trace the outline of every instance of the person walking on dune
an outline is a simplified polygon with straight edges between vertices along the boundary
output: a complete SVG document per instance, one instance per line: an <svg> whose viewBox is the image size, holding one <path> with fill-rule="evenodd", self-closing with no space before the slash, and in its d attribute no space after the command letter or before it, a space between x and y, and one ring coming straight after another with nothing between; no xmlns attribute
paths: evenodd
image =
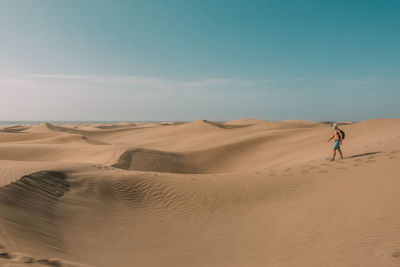
<svg viewBox="0 0 400 267"><path fill-rule="evenodd" d="M342 160L343 158L342 152L340 146L341 144L342 146L342 141L344 137L343 134L342 130L339 129L337 124L335 122L333 125L334 132L333 135L328 141L329 143L333 138L334 142L333 153L333 157L329 159L332 161L334 161L336 156L336 149L339 153Z"/></svg>

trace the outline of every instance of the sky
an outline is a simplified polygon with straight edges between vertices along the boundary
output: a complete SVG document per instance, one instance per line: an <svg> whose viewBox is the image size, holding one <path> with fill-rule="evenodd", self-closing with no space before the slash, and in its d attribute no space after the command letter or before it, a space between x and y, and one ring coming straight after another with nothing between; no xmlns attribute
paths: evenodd
<svg viewBox="0 0 400 267"><path fill-rule="evenodd" d="M295 0L291 1L183 0L115 0L111 1L93 0L0 0L0 120L49 120L150 121L229 120L249 117L270 120L296 119L322 121L359 120L400 117L400 1L393 0L361 1L323 1Z"/></svg>

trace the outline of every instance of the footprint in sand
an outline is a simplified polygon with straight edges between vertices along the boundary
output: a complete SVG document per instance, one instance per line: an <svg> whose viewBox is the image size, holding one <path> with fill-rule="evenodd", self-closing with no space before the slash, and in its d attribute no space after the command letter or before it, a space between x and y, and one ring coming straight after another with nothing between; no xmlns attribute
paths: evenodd
<svg viewBox="0 0 400 267"><path fill-rule="evenodd" d="M400 251L396 251L392 253L392 256L395 258L400 258Z"/></svg>
<svg viewBox="0 0 400 267"><path fill-rule="evenodd" d="M11 259L15 258L15 256L10 254L6 252L2 252L4 253L0 253L0 259Z"/></svg>
<svg viewBox="0 0 400 267"><path fill-rule="evenodd" d="M328 170L320 170L322 171L318 171L321 173L328 173Z"/></svg>
<svg viewBox="0 0 400 267"><path fill-rule="evenodd" d="M63 265L61 261L57 260L41 259L40 259L36 262L50 266L58 267Z"/></svg>
<svg viewBox="0 0 400 267"><path fill-rule="evenodd" d="M24 263L28 263L31 264L36 262L36 260L32 257L24 256L26 257L24 257L20 260Z"/></svg>
<svg viewBox="0 0 400 267"><path fill-rule="evenodd" d="M61 260L57 259L36 259L33 257L26 255L20 255L22 254L17 255L11 254L7 252L1 252L0 255L0 261L11 260L11 261L13 265L11 266L20 266L19 263L28 264L33 264L38 263L41 265L56 267L69 266L87 266L85 265L77 264L65 262ZM0 249L3 250L6 248L1 244L0 245ZM4 266L2 265L0 264L0 266ZM17 264L19 265L14 265Z"/></svg>

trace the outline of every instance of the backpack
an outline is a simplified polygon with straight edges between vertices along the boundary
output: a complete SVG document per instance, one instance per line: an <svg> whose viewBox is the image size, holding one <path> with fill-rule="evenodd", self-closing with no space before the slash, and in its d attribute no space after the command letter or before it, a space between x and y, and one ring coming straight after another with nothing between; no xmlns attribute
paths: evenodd
<svg viewBox="0 0 400 267"><path fill-rule="evenodd" d="M341 133L342 137L342 140L346 139L345 138L345 132L343 130L339 129L337 130ZM339 137L340 139L340 134Z"/></svg>

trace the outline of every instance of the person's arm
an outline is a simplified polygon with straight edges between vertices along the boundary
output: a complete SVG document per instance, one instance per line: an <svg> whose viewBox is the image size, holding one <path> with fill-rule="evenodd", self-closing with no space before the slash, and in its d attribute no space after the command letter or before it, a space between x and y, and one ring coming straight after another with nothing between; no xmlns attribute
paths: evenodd
<svg viewBox="0 0 400 267"><path fill-rule="evenodd" d="M343 136L342 135L341 131L338 131L338 133L340 141L340 145L342 145Z"/></svg>
<svg viewBox="0 0 400 267"><path fill-rule="evenodd" d="M334 135L328 140L329 143L331 139L332 140L334 137Z"/></svg>

